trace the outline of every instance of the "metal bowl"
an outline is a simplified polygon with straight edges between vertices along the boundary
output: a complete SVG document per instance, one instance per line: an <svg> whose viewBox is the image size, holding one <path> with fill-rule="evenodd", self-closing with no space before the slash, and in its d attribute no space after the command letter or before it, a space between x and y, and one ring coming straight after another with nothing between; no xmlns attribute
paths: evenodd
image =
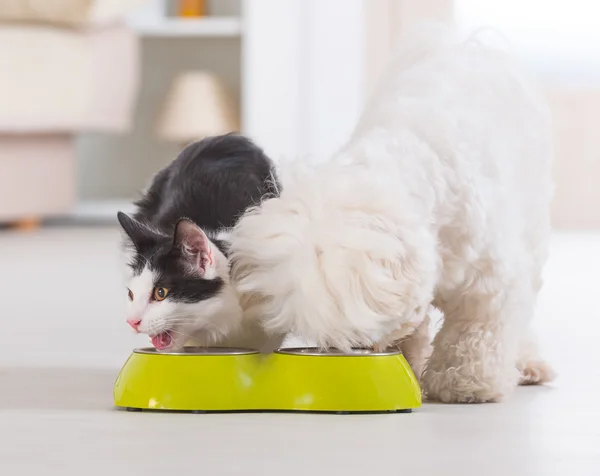
<svg viewBox="0 0 600 476"><path fill-rule="evenodd" d="M293 348L281 348L275 351L279 354L292 355L315 356L344 357L378 357L394 355L399 355L402 353L398 350L374 351L370 349L358 348L352 349L349 351L341 351L337 349L322 349L315 347L295 347Z"/></svg>
<svg viewBox="0 0 600 476"><path fill-rule="evenodd" d="M259 354L258 350L242 348L226 347L210 347L188 346L181 350L173 352L164 352L158 351L153 347L140 348L134 349L133 353L144 354L158 354L164 356L172 355L175 356L215 356L240 355Z"/></svg>

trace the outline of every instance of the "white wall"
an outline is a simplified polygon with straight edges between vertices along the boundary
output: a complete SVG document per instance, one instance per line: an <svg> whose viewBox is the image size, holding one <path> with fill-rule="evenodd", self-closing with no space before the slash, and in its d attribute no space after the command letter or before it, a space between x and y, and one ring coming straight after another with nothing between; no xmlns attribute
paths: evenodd
<svg viewBox="0 0 600 476"><path fill-rule="evenodd" d="M244 38L242 48L242 129L265 149L266 153L275 160L295 153L298 149L301 138L299 133L300 113L301 76L298 71L302 48L301 39L302 0L288 0L284 2L277 0L246 0L242 3Z"/></svg>
<svg viewBox="0 0 600 476"><path fill-rule="evenodd" d="M244 4L245 21L244 28L243 70L244 84L243 117L244 131L261 144L274 159L300 155L329 156L347 140L360 112L364 98L364 0L262 0L258 2L246 0Z"/></svg>
<svg viewBox="0 0 600 476"><path fill-rule="evenodd" d="M365 56L365 37L364 6L366 2L362 0L305 0L306 18L304 29L303 76L304 80L303 103L303 120L306 142L299 152L326 158L333 153L347 141L360 115L365 98L364 86L366 73Z"/></svg>

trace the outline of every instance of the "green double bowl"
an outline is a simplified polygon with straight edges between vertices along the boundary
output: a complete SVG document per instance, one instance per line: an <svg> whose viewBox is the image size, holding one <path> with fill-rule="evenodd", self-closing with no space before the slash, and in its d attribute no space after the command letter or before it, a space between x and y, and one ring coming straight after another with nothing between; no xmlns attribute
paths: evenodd
<svg viewBox="0 0 600 476"><path fill-rule="evenodd" d="M248 349L186 347L184 351L177 353L159 353L152 349L135 349L122 369L114 385L114 401L116 406L132 410L155 410L207 412L283 411L357 413L407 412L421 406L421 391L416 377L400 352L386 352L376 353L364 350L355 350L349 353L323 352L313 348L282 349L267 355Z"/></svg>

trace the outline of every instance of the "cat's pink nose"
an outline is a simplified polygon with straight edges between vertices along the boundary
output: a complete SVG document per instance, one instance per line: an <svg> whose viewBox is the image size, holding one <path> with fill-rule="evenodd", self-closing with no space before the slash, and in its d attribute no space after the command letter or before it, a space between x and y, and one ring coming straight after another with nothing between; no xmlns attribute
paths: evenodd
<svg viewBox="0 0 600 476"><path fill-rule="evenodd" d="M127 323L136 331L138 331L138 328L141 323L141 319L137 318L129 318L131 319L127 319Z"/></svg>

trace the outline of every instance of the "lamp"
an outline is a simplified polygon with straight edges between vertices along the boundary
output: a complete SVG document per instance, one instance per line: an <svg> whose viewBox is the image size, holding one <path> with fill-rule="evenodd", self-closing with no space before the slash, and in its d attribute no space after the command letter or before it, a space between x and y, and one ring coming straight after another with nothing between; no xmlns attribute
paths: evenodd
<svg viewBox="0 0 600 476"><path fill-rule="evenodd" d="M213 74L205 72L188 72L177 77L170 89L158 122L158 133L160 137L167 140L184 144L212 135L217 135L239 130L238 113L222 82Z"/></svg>

